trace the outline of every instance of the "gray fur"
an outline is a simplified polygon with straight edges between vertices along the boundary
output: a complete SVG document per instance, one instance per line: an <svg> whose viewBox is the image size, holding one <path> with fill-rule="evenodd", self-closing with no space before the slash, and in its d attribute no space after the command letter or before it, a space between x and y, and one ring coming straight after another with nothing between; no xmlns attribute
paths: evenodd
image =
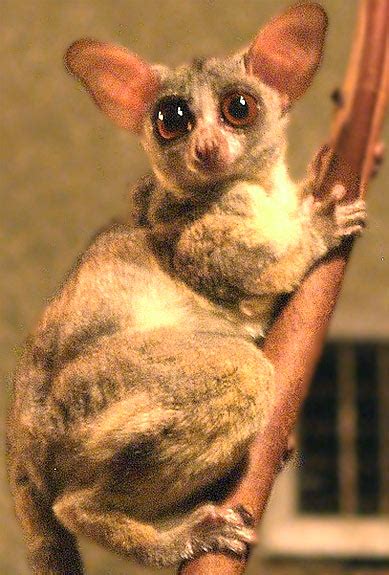
<svg viewBox="0 0 389 575"><path fill-rule="evenodd" d="M25 537L30 565L35 575L82 575L83 570L75 536L85 535L116 552L150 565L172 565L210 550L245 554L255 537L245 509L225 509L217 504L238 481L246 465L250 443L267 423L276 395L272 366L255 342L272 319L278 297L295 289L311 266L345 237L360 230L366 214L362 202L345 207L338 205L341 195L336 188L325 203L314 202L310 185L291 182L285 165L285 98L247 72L248 58L201 59L172 71L160 66L150 66L120 48L88 40L73 44L67 54L67 65L83 82L101 108L120 125L140 132L141 140L150 157L154 174L142 180L132 194L132 224L111 226L96 237L69 274L27 342L15 377L14 396L8 423L9 478L17 512ZM153 125L157 102L169 94L185 98L196 121L182 138L162 144ZM233 89L253 95L259 108L252 123L241 130L221 121L220 100ZM193 161L198 145L218 158L220 170L197 169ZM324 21L321 9L310 4L314 23Z"/></svg>

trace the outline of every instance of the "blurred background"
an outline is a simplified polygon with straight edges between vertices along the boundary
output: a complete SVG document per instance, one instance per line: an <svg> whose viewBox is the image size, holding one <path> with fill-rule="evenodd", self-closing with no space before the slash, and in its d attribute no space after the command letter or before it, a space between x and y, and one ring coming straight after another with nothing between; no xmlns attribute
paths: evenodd
<svg viewBox="0 0 389 575"><path fill-rule="evenodd" d="M69 0L65 2L4 0L0 3L1 117L0 278L0 317L1 429L2 435L12 375L22 343L71 264L96 231L115 218L126 216L129 187L149 168L136 138L114 127L98 112L80 86L67 76L61 61L66 47L76 39L87 36L126 45L150 61L174 65L196 56L230 53L249 43L262 23L290 3L282 0L247 0L235 3L229 0L162 0ZM248 573L354 573L389 573L389 366L388 357L389 327L389 196L386 189L389 175L388 162L371 185L369 196L369 228L355 249L326 350L300 424L299 435L300 450L294 462L279 481L261 535L262 546L253 556ZM343 79L356 13L357 1L321 0L331 19L324 64L307 96L294 108L290 128L290 165L296 177L301 176L311 156L328 134L332 111L330 95ZM21 536L13 514L4 465L0 465L0 511L3 527L0 536L0 572L6 575L28 575ZM84 543L87 575L134 575L152 573ZM388 121L383 140L389 141Z"/></svg>

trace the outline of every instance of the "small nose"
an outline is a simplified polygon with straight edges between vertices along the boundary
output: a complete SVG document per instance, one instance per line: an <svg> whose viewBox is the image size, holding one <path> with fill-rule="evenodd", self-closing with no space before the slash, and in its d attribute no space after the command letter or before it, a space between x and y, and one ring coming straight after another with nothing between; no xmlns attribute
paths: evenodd
<svg viewBox="0 0 389 575"><path fill-rule="evenodd" d="M218 158L218 147L215 141L211 139L202 139L196 143L194 151L195 159L201 164L205 166L210 166L216 163Z"/></svg>

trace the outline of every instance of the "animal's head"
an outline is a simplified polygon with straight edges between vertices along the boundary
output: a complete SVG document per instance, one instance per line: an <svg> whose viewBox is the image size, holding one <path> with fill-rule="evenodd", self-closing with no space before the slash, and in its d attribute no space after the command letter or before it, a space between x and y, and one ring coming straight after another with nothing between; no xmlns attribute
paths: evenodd
<svg viewBox="0 0 389 575"><path fill-rule="evenodd" d="M196 60L192 63L173 70L160 66L150 65L124 48L91 40L81 40L72 45L67 52L65 60L68 69L82 81L97 105L119 126L140 135L142 143L149 154L155 173L164 186L180 192L201 188L236 177L249 175L269 168L283 148L285 128L285 112L307 89L320 62L327 23L326 15L320 5L308 3L292 7L262 28L248 49L235 56L222 59L215 58Z"/></svg>

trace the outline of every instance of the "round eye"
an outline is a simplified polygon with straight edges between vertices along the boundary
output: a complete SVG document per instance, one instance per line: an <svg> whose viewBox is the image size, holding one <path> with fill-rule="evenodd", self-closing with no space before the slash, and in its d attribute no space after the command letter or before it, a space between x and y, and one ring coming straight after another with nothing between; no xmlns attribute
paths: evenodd
<svg viewBox="0 0 389 575"><path fill-rule="evenodd" d="M155 116L155 125L158 135L164 140L171 141L184 135L191 131L194 123L194 119L187 103L184 99L176 97L167 97L159 102L156 109Z"/></svg>
<svg viewBox="0 0 389 575"><path fill-rule="evenodd" d="M258 107L257 102L254 97L249 94L236 92L228 95L224 98L221 104L221 110L223 119L231 125L235 127L245 127L251 125L256 120L258 113Z"/></svg>

